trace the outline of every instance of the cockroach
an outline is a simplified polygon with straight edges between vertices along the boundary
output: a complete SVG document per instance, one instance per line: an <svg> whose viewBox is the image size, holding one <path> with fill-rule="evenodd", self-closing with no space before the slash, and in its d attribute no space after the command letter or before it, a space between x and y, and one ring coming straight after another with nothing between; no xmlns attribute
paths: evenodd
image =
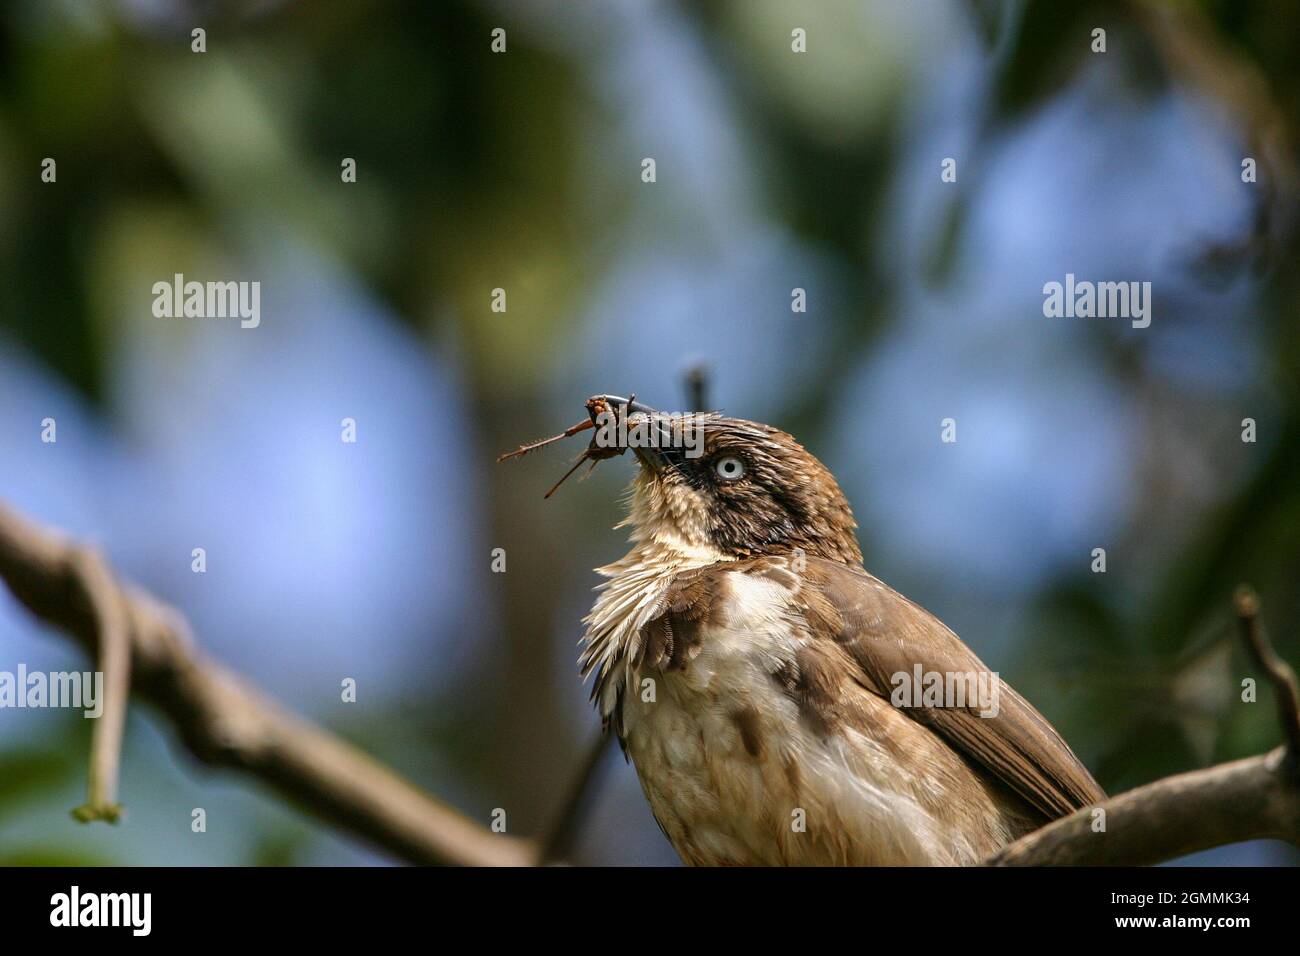
<svg viewBox="0 0 1300 956"><path fill-rule="evenodd" d="M609 396L592 396L585 404L588 414L588 419L571 426L557 435L526 444L510 452L500 455L496 461L501 462L514 458L522 457L535 450L595 427L601 414L617 414L614 409L615 403ZM602 447L597 445L595 437L570 468L543 497L547 499L573 474L584 461L591 461L591 466L587 474L602 460L620 455L627 449L616 447ZM630 407L635 401L635 394L626 400L617 400L617 404L622 404Z"/></svg>

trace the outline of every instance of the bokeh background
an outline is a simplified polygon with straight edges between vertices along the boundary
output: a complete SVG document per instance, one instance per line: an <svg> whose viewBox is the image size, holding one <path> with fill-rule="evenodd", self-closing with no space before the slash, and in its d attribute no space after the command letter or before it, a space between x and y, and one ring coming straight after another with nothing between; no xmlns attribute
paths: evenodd
<svg viewBox="0 0 1300 956"><path fill-rule="evenodd" d="M102 547L120 571L184 611L203 646L271 692L484 822L500 807L518 835L548 829L598 728L573 662L597 567L624 552L619 496L633 465L618 459L542 502L579 441L501 466L494 455L579 419L588 394L632 392L661 408L685 408L684 371L709 367L709 405L789 429L835 471L856 509L868 569L938 614L1054 721L1108 790L1271 748L1279 739L1269 688L1242 704L1239 682L1253 674L1233 635L1228 598L1239 580L1255 584L1278 648L1300 661L1300 282L1292 224L1300 114L1300 12L1294 2L1091 3L863 0L688 2L218 2L33 0L0 8L0 500ZM67 811L82 801L90 724L65 711L0 711L0 863L377 864L386 857L316 824L245 778L201 768L146 706L128 717L119 827L77 825ZM573 857L592 864L675 863L615 747ZM153 317L151 285L174 275L262 282L262 324ZM1065 277L1153 282L1153 324L1043 317L1042 285ZM84 669L87 660L0 592L0 670ZM1296 863L1296 852L1267 841L1202 854L1200 863ZM190 833L191 808L207 809L208 833ZM342 418L357 419L358 443L340 442ZM42 158L57 159L57 183L39 181ZM939 442L943 418L957 420L957 444ZM57 419L57 444L39 441L44 417ZM207 29L207 53L190 52L192 28ZM192 548L207 549L208 572L191 573ZM357 159L357 183L341 183L342 158ZM957 159L957 183L940 182L943 158ZM1091 573L1093 548L1107 549L1107 573ZM358 702L340 701L344 677L358 681ZM1258 182L1242 183L1242 158L1257 160ZM506 29L507 53L490 52L493 28ZM1107 30L1107 52L1091 52L1092 28ZM807 53L790 51L795 27L807 30ZM491 311L492 289L506 289L507 312ZM791 311L793 288L806 289L807 312ZM489 568L496 547L507 550L506 574ZM641 181L644 157L656 159L657 182ZM1241 441L1246 417L1257 420L1258 442Z"/></svg>

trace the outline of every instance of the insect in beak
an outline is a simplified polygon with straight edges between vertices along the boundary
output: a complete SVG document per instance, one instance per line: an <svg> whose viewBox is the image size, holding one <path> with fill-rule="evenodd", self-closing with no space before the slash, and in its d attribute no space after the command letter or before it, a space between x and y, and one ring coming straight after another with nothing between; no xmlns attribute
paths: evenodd
<svg viewBox="0 0 1300 956"><path fill-rule="evenodd" d="M502 462L513 458L522 457L533 451L596 426L602 415L618 416L620 408L625 408L627 414L643 413L652 414L656 410L636 402L634 395L627 399L610 395L599 395L589 398L585 404L589 418L571 426L557 435L521 446L515 450L499 456L497 461ZM597 440L594 436L589 445L578 457L572 466L543 497L549 499L555 492L578 468L585 461L591 461L587 475L600 461L623 454L625 447L602 446L597 444ZM636 449L639 455L642 449Z"/></svg>

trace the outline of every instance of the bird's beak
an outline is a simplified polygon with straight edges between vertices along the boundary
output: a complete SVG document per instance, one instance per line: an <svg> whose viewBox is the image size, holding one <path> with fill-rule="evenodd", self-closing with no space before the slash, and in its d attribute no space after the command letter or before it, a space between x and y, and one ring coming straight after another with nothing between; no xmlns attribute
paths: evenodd
<svg viewBox="0 0 1300 956"><path fill-rule="evenodd" d="M626 406L628 415L638 413L655 414L659 411L635 400L614 395L597 395L588 400L588 408L594 422L600 402L616 411Z"/></svg>
<svg viewBox="0 0 1300 956"><path fill-rule="evenodd" d="M641 463L657 475L671 467L672 463L668 457L661 449L638 447L633 449Z"/></svg>
<svg viewBox="0 0 1300 956"><path fill-rule="evenodd" d="M636 416L645 416L656 422L663 439L659 443L660 447L643 447L639 444L630 446L644 466L657 475L672 466L672 462L665 450L671 448L671 429L666 421L654 417L663 414L649 406L631 399L615 395L597 395L588 400L587 407L593 423L599 427L598 416L603 409L607 409L616 416L625 414L630 425Z"/></svg>

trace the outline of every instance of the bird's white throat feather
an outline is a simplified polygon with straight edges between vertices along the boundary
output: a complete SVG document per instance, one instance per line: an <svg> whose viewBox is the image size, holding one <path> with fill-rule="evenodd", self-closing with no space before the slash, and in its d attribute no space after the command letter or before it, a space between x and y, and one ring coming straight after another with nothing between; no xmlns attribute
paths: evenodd
<svg viewBox="0 0 1300 956"><path fill-rule="evenodd" d="M620 559L595 571L608 579L595 589L600 593L590 613L583 619L587 627L580 662L584 675L598 671L612 675L598 704L602 717L611 714L619 690L630 676L631 663L637 654L640 629L653 617L661 596L679 573L730 559L709 543L704 524L706 503L692 495L664 496L656 483L642 471L631 487L629 516L615 527L630 527L632 549Z"/></svg>

